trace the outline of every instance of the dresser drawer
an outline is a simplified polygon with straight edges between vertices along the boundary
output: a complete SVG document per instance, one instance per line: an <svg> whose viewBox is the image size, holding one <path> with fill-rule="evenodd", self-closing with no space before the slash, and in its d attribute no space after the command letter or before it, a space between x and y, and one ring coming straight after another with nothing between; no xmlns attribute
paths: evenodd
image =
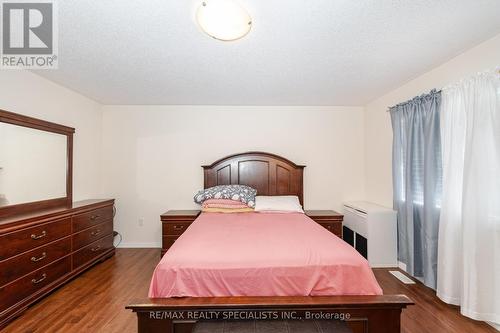
<svg viewBox="0 0 500 333"><path fill-rule="evenodd" d="M162 248L165 250L169 249L174 243L177 240L178 236L169 236L163 235L162 244Z"/></svg>
<svg viewBox="0 0 500 333"><path fill-rule="evenodd" d="M342 238L342 224L341 222L331 223L325 223L321 222L320 225L327 229L331 232L336 235L340 238Z"/></svg>
<svg viewBox="0 0 500 333"><path fill-rule="evenodd" d="M171 235L178 236L182 234L191 224L192 223L180 222L169 222L167 223L163 223L163 235Z"/></svg>
<svg viewBox="0 0 500 333"><path fill-rule="evenodd" d="M79 249L105 236L112 234L113 230L113 221L111 220L106 222L105 222L77 233L72 236L73 248L74 251Z"/></svg>
<svg viewBox="0 0 500 333"><path fill-rule="evenodd" d="M71 227L70 218L64 219L17 231L0 236L0 256L0 260L4 260L10 257L35 248L53 241L68 235L71 233ZM3 244L8 244L8 246L4 246Z"/></svg>
<svg viewBox="0 0 500 333"><path fill-rule="evenodd" d="M74 216L72 220L73 226L73 232L77 232L96 225L113 218L113 206L108 206L110 207L106 207L98 209L85 213Z"/></svg>
<svg viewBox="0 0 500 333"><path fill-rule="evenodd" d="M66 237L38 248L10 258L6 260L0 261L0 286L8 283L18 278L44 266L63 257L71 252L71 237Z"/></svg>
<svg viewBox="0 0 500 333"><path fill-rule="evenodd" d="M98 240L79 250L73 254L73 270L89 262L98 257L107 251L113 248L113 236L112 234Z"/></svg>
<svg viewBox="0 0 500 333"><path fill-rule="evenodd" d="M70 272L71 268L71 258L69 256L37 270L15 281L0 288L0 312L17 303L27 297L28 297L47 286L61 277Z"/></svg>

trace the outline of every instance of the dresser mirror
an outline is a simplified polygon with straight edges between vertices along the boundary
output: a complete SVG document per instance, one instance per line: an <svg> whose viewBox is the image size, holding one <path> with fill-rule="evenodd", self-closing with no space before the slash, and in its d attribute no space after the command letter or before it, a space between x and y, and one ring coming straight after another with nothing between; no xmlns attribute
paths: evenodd
<svg viewBox="0 0 500 333"><path fill-rule="evenodd" d="M38 119L0 110L0 217L23 213L70 204L72 200L72 146L74 129L72 128Z"/></svg>

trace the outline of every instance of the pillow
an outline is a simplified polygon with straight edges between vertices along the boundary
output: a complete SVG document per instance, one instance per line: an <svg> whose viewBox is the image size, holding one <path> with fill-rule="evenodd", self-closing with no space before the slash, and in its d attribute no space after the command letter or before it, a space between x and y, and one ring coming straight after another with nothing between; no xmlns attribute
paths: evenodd
<svg viewBox="0 0 500 333"><path fill-rule="evenodd" d="M236 201L228 199L208 199L203 202L202 207L205 208L249 208L246 204L241 202L242 201Z"/></svg>
<svg viewBox="0 0 500 333"><path fill-rule="evenodd" d="M256 196L255 212L268 212L297 212L304 213L304 212L297 196Z"/></svg>
<svg viewBox="0 0 500 333"><path fill-rule="evenodd" d="M255 207L255 196L257 192L256 190L248 186L244 185L219 185L203 190L199 191L194 197L194 201L199 204L201 204L208 199L230 199L235 201L239 201L245 204L250 207Z"/></svg>
<svg viewBox="0 0 500 333"><path fill-rule="evenodd" d="M255 210L254 209L247 206L244 208L202 208L202 212L217 213L241 213L252 212Z"/></svg>

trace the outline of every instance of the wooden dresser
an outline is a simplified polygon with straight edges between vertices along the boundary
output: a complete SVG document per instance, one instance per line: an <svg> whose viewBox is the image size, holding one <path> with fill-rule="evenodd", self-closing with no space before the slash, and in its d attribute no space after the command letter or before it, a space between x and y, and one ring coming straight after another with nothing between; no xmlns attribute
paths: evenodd
<svg viewBox="0 0 500 333"><path fill-rule="evenodd" d="M340 238L342 238L342 231L343 215L332 210L305 210L306 215L321 225Z"/></svg>
<svg viewBox="0 0 500 333"><path fill-rule="evenodd" d="M27 309L27 307L96 263L114 255L113 232L114 200L87 200L74 203L68 207L52 208L8 217L0 218L0 328Z"/></svg>
<svg viewBox="0 0 500 333"><path fill-rule="evenodd" d="M162 227L162 244L161 255L162 257L165 253L173 244L177 239L189 226L197 217L200 213L200 210L170 210L160 216Z"/></svg>

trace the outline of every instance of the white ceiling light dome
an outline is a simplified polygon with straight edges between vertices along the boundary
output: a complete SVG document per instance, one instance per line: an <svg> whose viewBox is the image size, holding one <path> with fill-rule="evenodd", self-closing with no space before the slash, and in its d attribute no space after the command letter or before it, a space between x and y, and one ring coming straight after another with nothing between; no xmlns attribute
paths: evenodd
<svg viewBox="0 0 500 333"><path fill-rule="evenodd" d="M247 11L235 1L231 0L204 0L197 11L196 18L198 23L203 31L213 38L224 41L231 41L239 39L245 36L251 29L252 23L252 19Z"/></svg>

